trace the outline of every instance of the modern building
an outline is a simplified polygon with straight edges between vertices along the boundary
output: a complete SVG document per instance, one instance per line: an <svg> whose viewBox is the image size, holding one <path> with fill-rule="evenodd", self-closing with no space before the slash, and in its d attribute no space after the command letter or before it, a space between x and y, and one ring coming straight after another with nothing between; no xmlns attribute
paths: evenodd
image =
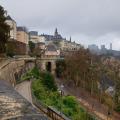
<svg viewBox="0 0 120 120"><path fill-rule="evenodd" d="M110 43L110 50L112 50L112 43Z"/></svg>
<svg viewBox="0 0 120 120"><path fill-rule="evenodd" d="M88 45L88 49L93 53L98 53L99 51L99 47L97 45L93 44L92 45Z"/></svg>
<svg viewBox="0 0 120 120"><path fill-rule="evenodd" d="M106 50L106 49L105 45L101 45L101 50Z"/></svg>
<svg viewBox="0 0 120 120"><path fill-rule="evenodd" d="M7 16L6 22L10 27L10 40L17 40L17 25L15 21L16 20L14 20L9 16Z"/></svg>

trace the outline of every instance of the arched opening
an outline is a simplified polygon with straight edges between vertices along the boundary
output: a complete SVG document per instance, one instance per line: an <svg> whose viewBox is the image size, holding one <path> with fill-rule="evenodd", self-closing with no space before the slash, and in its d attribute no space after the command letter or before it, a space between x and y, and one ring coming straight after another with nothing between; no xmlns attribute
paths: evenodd
<svg viewBox="0 0 120 120"><path fill-rule="evenodd" d="M51 72L51 68L52 68L51 62L47 62L46 65L46 70L49 72Z"/></svg>

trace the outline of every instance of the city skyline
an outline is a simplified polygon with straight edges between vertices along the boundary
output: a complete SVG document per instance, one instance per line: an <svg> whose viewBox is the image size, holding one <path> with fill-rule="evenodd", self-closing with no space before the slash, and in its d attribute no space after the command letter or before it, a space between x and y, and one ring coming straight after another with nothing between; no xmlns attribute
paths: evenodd
<svg viewBox="0 0 120 120"><path fill-rule="evenodd" d="M17 22L18 26L20 25L28 27L31 30L35 30L39 31L39 34L45 33L46 34L53 34L55 28L57 27L60 34L69 39L71 35L72 36L72 40L85 45L86 47L90 44L96 44L100 46L100 45L105 44L108 49L111 42L113 45L113 49L120 50L120 28L119 19L120 21L119 12L120 10L119 5L120 1L116 0L110 0L112 1L106 0L97 1L93 0L90 1L86 0L74 0L69 1L67 0L63 1L53 0L49 1L47 0L41 1L43 0L27 1L29 0L23 1L24 0L19 1L15 0L11 1L9 0L3 1L5 0L1 0L0 3L8 12L15 20Z"/></svg>

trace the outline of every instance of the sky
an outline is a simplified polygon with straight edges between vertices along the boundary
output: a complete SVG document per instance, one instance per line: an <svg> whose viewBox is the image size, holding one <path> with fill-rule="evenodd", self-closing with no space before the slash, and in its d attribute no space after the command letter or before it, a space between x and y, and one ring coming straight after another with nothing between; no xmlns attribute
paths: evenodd
<svg viewBox="0 0 120 120"><path fill-rule="evenodd" d="M25 26L30 30L35 30L39 31L39 34L45 33L48 34L54 34L55 28L57 27L60 34L68 39L72 36L72 41L75 41L85 46L86 47L90 44L96 44L100 46L100 45L105 44L108 49L111 42L113 45L113 49L118 50L120 50L120 0L0 0L0 5L2 5L8 12L12 18L16 21L18 26Z"/></svg>

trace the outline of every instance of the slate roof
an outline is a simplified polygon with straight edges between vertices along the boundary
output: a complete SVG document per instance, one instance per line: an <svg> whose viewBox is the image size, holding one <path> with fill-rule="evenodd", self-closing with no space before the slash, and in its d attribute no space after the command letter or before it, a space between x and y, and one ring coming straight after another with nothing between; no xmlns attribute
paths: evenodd
<svg viewBox="0 0 120 120"><path fill-rule="evenodd" d="M16 22L14 19L13 20L9 14L6 18L6 20L8 20Z"/></svg>
<svg viewBox="0 0 120 120"><path fill-rule="evenodd" d="M9 20L14 20L8 15L6 19Z"/></svg>
<svg viewBox="0 0 120 120"><path fill-rule="evenodd" d="M57 47L53 44L49 44L46 49L48 51L57 51Z"/></svg>
<svg viewBox="0 0 120 120"><path fill-rule="evenodd" d="M27 33L28 32L27 28L23 26L19 26L18 28L17 26L17 31L23 31Z"/></svg>

